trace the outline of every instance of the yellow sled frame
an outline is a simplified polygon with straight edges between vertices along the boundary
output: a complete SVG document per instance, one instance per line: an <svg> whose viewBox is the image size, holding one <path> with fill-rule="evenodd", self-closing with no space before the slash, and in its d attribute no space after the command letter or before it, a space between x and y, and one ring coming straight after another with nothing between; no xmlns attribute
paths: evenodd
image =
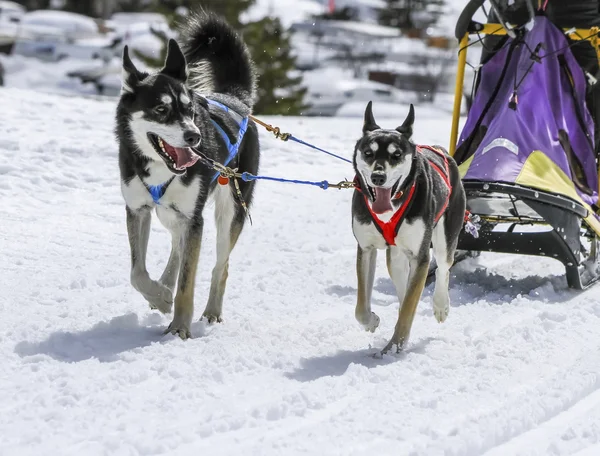
<svg viewBox="0 0 600 456"><path fill-rule="evenodd" d="M493 23L483 24L482 29L474 32L467 32L461 39L459 45L457 74L456 79L452 123L449 150L450 155L454 156L456 150L458 137L458 128L462 101L465 70L467 59L467 52L469 45L469 37L471 34L486 35L506 35L506 31L501 24ZM593 27L588 29L570 28L564 29L564 33L574 40L589 40L595 51L600 65L600 41L599 37L600 27ZM600 223L591 213L584 221L600 237ZM584 204L589 211L593 213L592 208ZM598 172L600 178L600 166ZM579 199L575 193L575 199Z"/></svg>

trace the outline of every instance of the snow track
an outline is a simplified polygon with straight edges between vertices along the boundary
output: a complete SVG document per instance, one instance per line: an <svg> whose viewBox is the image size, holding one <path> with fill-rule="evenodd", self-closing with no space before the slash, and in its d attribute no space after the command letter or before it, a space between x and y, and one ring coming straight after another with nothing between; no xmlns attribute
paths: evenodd
<svg viewBox="0 0 600 456"><path fill-rule="evenodd" d="M350 192L260 182L252 216L232 256L222 324L209 327L197 320L192 326L193 339L185 342L161 333L170 320L152 311L129 284L129 256L113 129L114 103L0 89L0 198L3 212L0 233L1 271L0 317L4 328L0 336L0 455L157 455L161 454L260 455L569 455L588 456L600 452L600 297L598 285L582 293L567 289L561 264L536 258L486 254L457 265L451 279L452 308L446 324L436 324L431 311L432 285L424 292L406 353L375 360L371 355L391 337L397 314L396 295L380 254L373 302L383 322L374 335L363 332L354 320L355 282L355 245L350 226ZM264 135L261 173L292 178L336 181L353 177L348 165L291 143L286 144ZM361 119L277 119L267 119L301 138L349 157L361 126ZM214 258L213 205L205 212L206 226L196 290L196 317L204 309ZM417 106L415 138L421 142L447 144L450 115ZM170 240L158 222L153 221L148 258L150 274L157 277L166 263ZM405 118L405 107L399 107L397 119L379 119L382 125L393 126Z"/></svg>

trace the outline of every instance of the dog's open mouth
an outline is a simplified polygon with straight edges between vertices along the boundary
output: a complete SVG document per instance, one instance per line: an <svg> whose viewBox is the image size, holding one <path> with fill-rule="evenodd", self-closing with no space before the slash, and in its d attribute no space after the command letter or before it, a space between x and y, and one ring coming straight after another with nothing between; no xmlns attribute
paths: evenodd
<svg viewBox="0 0 600 456"><path fill-rule="evenodd" d="M369 192L371 197L371 207L373 211L377 214L383 214L389 211L393 211L392 201L397 197L396 193L396 189L398 186L398 182L393 186L388 188L380 187L368 187Z"/></svg>
<svg viewBox="0 0 600 456"><path fill-rule="evenodd" d="M152 133L148 133L148 137L157 152L165 162L168 168L175 174L181 174L185 173L186 169L195 164L200 158L191 148L187 147L182 148L172 146L159 136Z"/></svg>

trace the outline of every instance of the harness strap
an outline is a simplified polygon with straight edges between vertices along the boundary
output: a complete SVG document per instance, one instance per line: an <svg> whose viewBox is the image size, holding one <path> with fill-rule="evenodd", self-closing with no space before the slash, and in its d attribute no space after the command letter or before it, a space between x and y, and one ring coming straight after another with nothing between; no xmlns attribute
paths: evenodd
<svg viewBox="0 0 600 456"><path fill-rule="evenodd" d="M375 223L377 228L381 233L388 245L395 245L395 238L397 235L405 214L412 202L416 187L416 183L413 183L405 199L389 221L387 223L380 220L367 202L367 198L365 195L365 201L366 203L372 218Z"/></svg>
<svg viewBox="0 0 600 456"><path fill-rule="evenodd" d="M421 152L420 149L424 148L434 152L440 156L443 160L444 164L445 172L441 170L437 164L429 160L430 165L436 170L446 185L449 191L446 199L442 207L438 213L435 218L435 223L437 223L447 208L452 191L452 186L450 180L450 176L448 160L446 155L442 151L431 146L417 146L417 150Z"/></svg>
<svg viewBox="0 0 600 456"><path fill-rule="evenodd" d="M152 197L155 204L160 204L159 201L164 195L168 187L173 180L175 176L174 176L164 183L157 185L150 185L146 183L142 180L142 182Z"/></svg>
<svg viewBox="0 0 600 456"><path fill-rule="evenodd" d="M228 156L223 165L226 166L238 155L240 145L247 130L249 117L243 117L236 112L232 110L227 106L219 102L207 98L207 102L216 106L218 106L224 110L238 123L239 129L237 141L233 144L231 142L228 136L221 126L216 121L212 119L211 120L213 124L225 142L228 149ZM211 184L219 175L221 173L217 171L213 176L211 180Z"/></svg>

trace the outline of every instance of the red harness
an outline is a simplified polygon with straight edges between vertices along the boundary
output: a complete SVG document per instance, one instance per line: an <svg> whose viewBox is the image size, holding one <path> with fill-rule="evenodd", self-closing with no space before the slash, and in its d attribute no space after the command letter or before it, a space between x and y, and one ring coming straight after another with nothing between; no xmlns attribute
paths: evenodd
<svg viewBox="0 0 600 456"><path fill-rule="evenodd" d="M392 216L390 220L386 222L380 220L369 204L367 195L364 193L365 203L378 230L380 231L388 245L395 245L395 238L406 213L412 202L416 187L416 182L413 182L404 200ZM444 165L444 171L435 163L431 160L428 160L430 164L438 173L449 190L447 198L435 218L436 224L448 206L449 200L452 190L452 186L450 182L448 160L445 153L430 146L422 146L418 145L416 148L417 152L422 153L424 148L434 152L442 158ZM362 192L357 176L355 179L355 189ZM404 192L402 191L395 195L394 199L403 198Z"/></svg>

